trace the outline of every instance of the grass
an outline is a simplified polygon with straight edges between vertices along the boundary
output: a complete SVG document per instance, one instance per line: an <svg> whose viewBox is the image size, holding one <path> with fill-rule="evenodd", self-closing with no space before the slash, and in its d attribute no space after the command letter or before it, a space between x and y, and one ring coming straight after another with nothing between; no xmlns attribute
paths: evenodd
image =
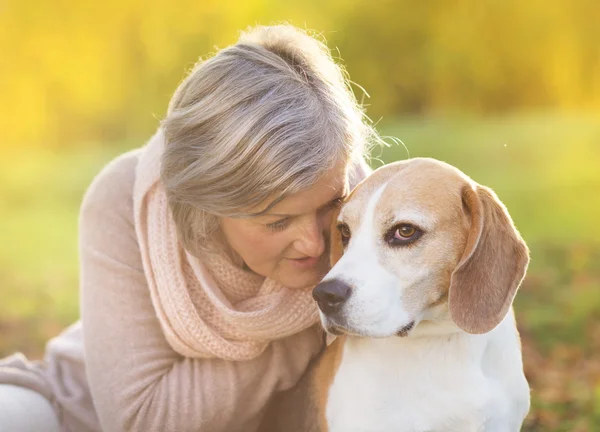
<svg viewBox="0 0 600 432"><path fill-rule="evenodd" d="M600 120L588 115L561 115L542 113L489 118L454 117L404 119L379 125L382 132L399 138L405 143L412 157L427 156L447 161L461 169L477 181L493 188L506 205L531 249L532 259L528 275L517 297L515 306L522 338L526 373L532 387L532 408L524 431L600 431L600 224ZM77 214L82 195L93 177L105 163L121 152L144 143L142 139L138 142L106 146L91 145L59 150L14 150L0 155L0 311L0 357L19 350L34 358L42 355L45 341L78 318ZM384 149L379 158L387 162L407 158L407 152L401 145Z"/></svg>
<svg viewBox="0 0 600 432"><path fill-rule="evenodd" d="M0 254L0 356L16 350L35 357L41 354L45 341L78 318L78 272L77 239L78 211L82 196L88 184L103 165L128 145L104 147L89 146L79 149L53 151L40 149L34 151L16 150L0 156Z"/></svg>

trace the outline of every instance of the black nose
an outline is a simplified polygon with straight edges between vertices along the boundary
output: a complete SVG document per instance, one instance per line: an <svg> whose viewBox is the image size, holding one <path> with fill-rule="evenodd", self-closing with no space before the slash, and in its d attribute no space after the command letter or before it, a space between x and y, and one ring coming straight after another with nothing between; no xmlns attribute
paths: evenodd
<svg viewBox="0 0 600 432"><path fill-rule="evenodd" d="M332 313L339 309L349 297L351 292L351 287L341 281L336 279L332 279L318 284L313 290L312 294L322 312L327 314Z"/></svg>

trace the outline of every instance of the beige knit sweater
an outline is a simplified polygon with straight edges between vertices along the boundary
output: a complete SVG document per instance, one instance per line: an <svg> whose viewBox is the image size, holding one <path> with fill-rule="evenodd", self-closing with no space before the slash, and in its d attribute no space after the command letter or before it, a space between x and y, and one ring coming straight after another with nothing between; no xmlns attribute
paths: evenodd
<svg viewBox="0 0 600 432"><path fill-rule="evenodd" d="M117 158L98 175L88 191L82 207L80 229L81 303L81 320L48 343L44 362L30 362L18 354L0 361L0 383L16 384L31 388L46 396L54 405L65 431L73 432L104 431L182 432L189 431L257 432L266 404L274 395L295 385L311 360L322 348L321 330L314 327L279 340L272 341L258 357L243 361L228 361L216 358L189 358L177 353L168 343L153 306L144 272L134 225L133 194L139 150ZM351 183L355 183L365 175L366 166L356 169Z"/></svg>

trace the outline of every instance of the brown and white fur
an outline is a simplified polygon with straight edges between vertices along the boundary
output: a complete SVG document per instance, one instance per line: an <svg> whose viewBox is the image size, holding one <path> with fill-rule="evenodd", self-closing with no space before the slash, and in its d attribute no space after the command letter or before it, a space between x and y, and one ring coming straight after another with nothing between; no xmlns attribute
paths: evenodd
<svg viewBox="0 0 600 432"><path fill-rule="evenodd" d="M355 189L341 210L332 234L332 269L313 292L319 306L322 324L327 331L338 336L293 393L293 397L282 398L278 414L285 425L278 429L329 432L434 432L518 432L530 406L529 387L523 372L520 343L511 304L528 266L528 250L504 206L490 189L477 184L454 167L432 159L412 159L387 165L377 170ZM408 242L395 230L404 225L413 227L418 235Z"/></svg>

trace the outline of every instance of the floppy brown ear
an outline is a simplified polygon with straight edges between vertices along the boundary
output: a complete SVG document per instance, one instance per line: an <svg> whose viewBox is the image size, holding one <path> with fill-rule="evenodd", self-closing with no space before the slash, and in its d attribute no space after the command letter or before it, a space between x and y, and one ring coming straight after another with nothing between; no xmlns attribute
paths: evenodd
<svg viewBox="0 0 600 432"><path fill-rule="evenodd" d="M468 333L479 334L488 332L497 326L505 317L511 305L517 290L525 275L529 260L529 252L525 243L516 229L507 210L492 190L484 187L467 185L462 190L463 209L471 223L465 250L451 278L449 293L449 308L452 319L457 325Z"/></svg>
<svg viewBox="0 0 600 432"><path fill-rule="evenodd" d="M341 237L341 234L337 228L337 220L341 209L337 209L333 216L332 223L330 229L330 267L333 267L339 260L343 254L343 245Z"/></svg>

